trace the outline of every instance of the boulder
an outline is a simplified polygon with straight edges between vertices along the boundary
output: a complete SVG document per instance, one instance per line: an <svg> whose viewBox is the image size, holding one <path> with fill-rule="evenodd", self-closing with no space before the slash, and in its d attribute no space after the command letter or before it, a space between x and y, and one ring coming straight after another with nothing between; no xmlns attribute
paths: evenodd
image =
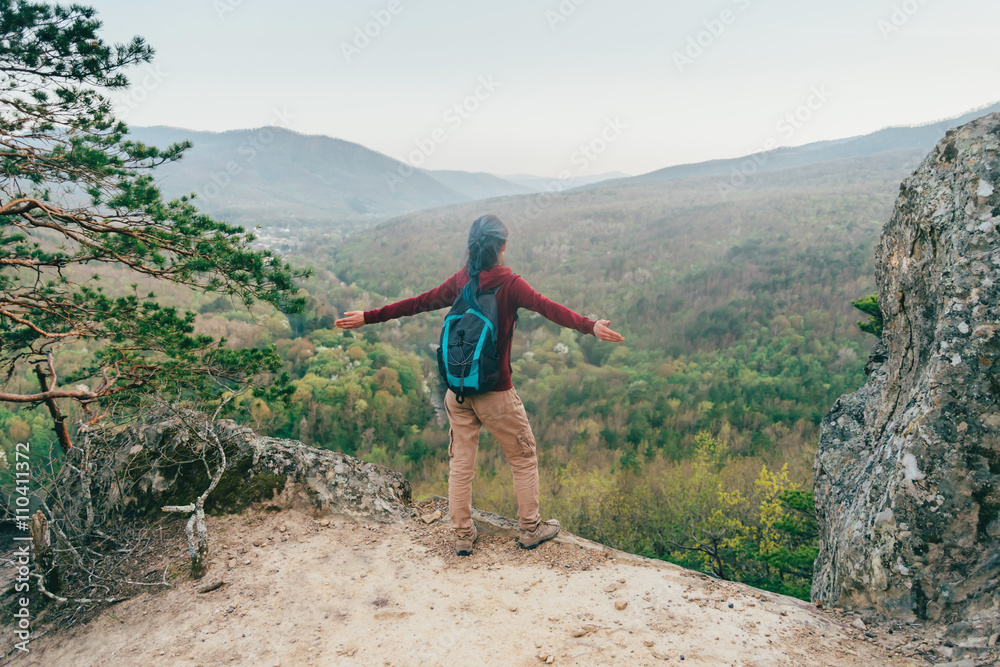
<svg viewBox="0 0 1000 667"><path fill-rule="evenodd" d="M93 434L90 439L89 493L99 514L106 516L150 515L163 506L191 504L209 486L210 476L220 465L219 442L224 446L227 460L226 471L204 503L208 513L235 513L254 503L273 508L297 508L315 515L338 515L382 522L396 522L412 516L410 485L400 473L338 452L315 448L294 440L260 436L251 429L226 419L212 420L202 413L191 411L159 411L126 427ZM72 499L78 506L70 511L83 520L85 494L81 486L84 450L80 448L70 451L58 481L64 499Z"/></svg>

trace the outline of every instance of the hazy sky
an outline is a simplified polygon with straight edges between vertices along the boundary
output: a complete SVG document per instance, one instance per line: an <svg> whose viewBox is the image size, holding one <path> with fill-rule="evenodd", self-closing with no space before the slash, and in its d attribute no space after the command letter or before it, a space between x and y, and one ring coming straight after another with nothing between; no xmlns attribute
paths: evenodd
<svg viewBox="0 0 1000 667"><path fill-rule="evenodd" d="M889 125L921 123L955 115L1000 99L1000 3L993 0L715 0L708 2L657 0L506 0L499 2L384 0L354 2L319 0L90 0L105 24L105 39L120 41L142 34L158 52L152 69L133 71L134 90L119 106L131 125L162 124L202 130L225 130L275 124L306 133L339 137L426 168L552 175L567 169L579 174L618 171L636 174L675 164L738 156L760 150L768 138L788 146L866 133Z"/></svg>

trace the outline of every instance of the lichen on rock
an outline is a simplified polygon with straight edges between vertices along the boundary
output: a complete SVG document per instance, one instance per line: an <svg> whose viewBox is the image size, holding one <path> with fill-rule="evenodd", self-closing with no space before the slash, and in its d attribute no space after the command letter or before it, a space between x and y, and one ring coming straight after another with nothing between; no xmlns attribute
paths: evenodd
<svg viewBox="0 0 1000 667"><path fill-rule="evenodd" d="M893 216L885 226L877 249L876 279L885 329L866 366L867 382L858 392L840 398L823 422L815 470L816 503L820 518L821 540L812 591L813 599L832 605L872 609L901 620L921 619L951 624L960 634L979 636L1000 630L1000 341L1000 114L988 115L951 132L902 185Z"/></svg>

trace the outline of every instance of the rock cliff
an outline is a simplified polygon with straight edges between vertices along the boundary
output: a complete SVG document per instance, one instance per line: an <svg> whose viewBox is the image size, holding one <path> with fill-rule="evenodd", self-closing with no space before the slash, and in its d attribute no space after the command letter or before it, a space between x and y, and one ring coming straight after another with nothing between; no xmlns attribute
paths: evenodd
<svg viewBox="0 0 1000 667"><path fill-rule="evenodd" d="M1000 293L1000 114L991 114L952 131L902 185L893 216L885 226L877 250L876 279L884 322L883 341L874 348L866 368L867 382L858 392L840 398L823 422L815 469L816 501L821 520L821 544L812 591L813 599L832 605L872 609L901 620L921 619L949 624L957 637L987 637L1000 627Z"/></svg>

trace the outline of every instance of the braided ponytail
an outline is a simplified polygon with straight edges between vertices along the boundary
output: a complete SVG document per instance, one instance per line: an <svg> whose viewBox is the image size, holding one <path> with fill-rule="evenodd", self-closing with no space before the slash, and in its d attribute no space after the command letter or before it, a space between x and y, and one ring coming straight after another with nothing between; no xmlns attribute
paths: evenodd
<svg viewBox="0 0 1000 667"><path fill-rule="evenodd" d="M487 214L475 220L471 227L468 239L468 257L466 266L470 279L463 289L462 295L466 302L475 310L480 310L476 297L479 290L479 274L499 264L500 253L508 237L508 229L498 217L492 214Z"/></svg>

